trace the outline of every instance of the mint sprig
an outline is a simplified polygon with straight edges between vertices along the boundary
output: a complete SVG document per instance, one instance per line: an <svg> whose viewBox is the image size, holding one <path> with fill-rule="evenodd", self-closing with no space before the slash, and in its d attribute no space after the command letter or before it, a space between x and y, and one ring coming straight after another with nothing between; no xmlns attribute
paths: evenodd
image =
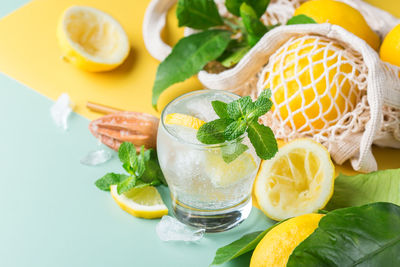
<svg viewBox="0 0 400 267"><path fill-rule="evenodd" d="M214 110L220 119L209 122L200 127L197 134L197 139L204 144L217 144L229 141L236 140L246 132L250 141L259 157L265 160L272 158L278 150L277 142L272 131L269 127L258 123L258 118L268 112L272 108L271 93L269 89L262 92L256 101L251 100L250 96L246 96L229 103L225 103L220 101L213 101L212 104ZM245 145L240 143L240 139L238 141L222 147L222 156L225 162L229 163L235 159L241 154L249 148Z"/></svg>
<svg viewBox="0 0 400 267"><path fill-rule="evenodd" d="M121 144L119 151L119 158L128 174L124 174L108 173L94 183L98 188L104 191L109 191L111 185L117 185L118 195L128 191L133 188L138 188L148 186L155 186L163 184L166 185L165 179L159 165L156 153L153 149L144 150L144 146L141 147L140 153L137 153L134 144L127 142Z"/></svg>

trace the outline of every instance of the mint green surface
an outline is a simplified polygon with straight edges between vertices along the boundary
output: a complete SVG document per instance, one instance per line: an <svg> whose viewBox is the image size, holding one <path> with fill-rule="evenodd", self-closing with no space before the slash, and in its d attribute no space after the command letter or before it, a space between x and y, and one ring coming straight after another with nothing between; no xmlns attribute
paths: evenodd
<svg viewBox="0 0 400 267"><path fill-rule="evenodd" d="M94 185L95 180L110 171L123 172L115 152L112 160L104 165L93 167L81 165L78 161L90 151L98 148L97 142L88 130L88 120L74 113L69 119L69 130L65 132L55 126L50 117L49 110L53 102L29 88L0 73L0 162L0 266L10 267L35 266L45 267L50 266L64 267L138 266L175 266L209 266L217 248L233 241L249 232L266 229L273 223L254 207L249 219L239 226L225 233L208 234L201 240L195 243L160 241L155 231L155 227L159 220L148 220L136 218L121 210L108 193L98 190ZM0 0L0 18L28 1L18 0ZM222 266L247 266L251 255L249 254ZM170 208L169 190L164 187L161 191L164 200Z"/></svg>

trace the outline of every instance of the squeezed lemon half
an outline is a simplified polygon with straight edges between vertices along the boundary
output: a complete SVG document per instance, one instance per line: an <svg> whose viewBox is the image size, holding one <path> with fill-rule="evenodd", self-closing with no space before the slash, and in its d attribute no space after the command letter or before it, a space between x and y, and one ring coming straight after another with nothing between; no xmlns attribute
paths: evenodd
<svg viewBox="0 0 400 267"><path fill-rule="evenodd" d="M117 191L117 185L112 185L110 188L111 194L116 203L120 206L120 208L134 216L139 217L150 219L155 218L159 218L163 216L168 214L168 209L165 204L164 204L160 195L156 188L152 186L149 186L141 188L134 188L126 192L119 195Z"/></svg>
<svg viewBox="0 0 400 267"><path fill-rule="evenodd" d="M281 147L273 159L262 162L254 185L254 192L259 205L264 213L269 217L275 220L282 220L300 215L314 212L324 207L332 196L334 187L335 170L329 153L324 146L310 139L297 139Z"/></svg>
<svg viewBox="0 0 400 267"><path fill-rule="evenodd" d="M67 61L86 71L95 72L108 71L113 69L120 65L127 57L130 50L130 46L128 38L122 26L111 16L95 8L82 6L72 6L64 11L60 19L57 30L57 37L63 53L63 58Z"/></svg>

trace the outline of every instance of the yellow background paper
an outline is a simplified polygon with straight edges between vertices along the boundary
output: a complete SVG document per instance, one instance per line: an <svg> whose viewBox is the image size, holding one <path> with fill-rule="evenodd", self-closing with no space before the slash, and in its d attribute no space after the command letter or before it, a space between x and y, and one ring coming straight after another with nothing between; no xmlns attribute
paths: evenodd
<svg viewBox="0 0 400 267"><path fill-rule="evenodd" d="M0 71L10 76L51 99L55 99L63 92L68 92L76 106L76 112L90 119L98 118L100 114L91 112L84 106L88 100L127 110L145 112L158 115L151 106L151 91L157 67L159 62L151 57L145 48L142 36L142 23L145 10L150 0L34 0L11 14L0 20ZM62 11L72 5L86 5L100 9L110 14L120 22L126 31L131 41L132 50L126 62L114 71L103 73L89 73L80 70L62 60L56 37L56 27ZM159 104L159 110L173 98L185 92L202 88L196 78L192 78L167 90L161 97ZM374 148L374 153L377 157L380 169L391 168L399 168L400 150ZM164 33L167 43L174 44L183 34L182 29L177 29L177 21L174 14L170 11L167 27ZM369 2L389 11L400 17L400 0L369 0ZM337 171L352 172L348 164L337 168Z"/></svg>

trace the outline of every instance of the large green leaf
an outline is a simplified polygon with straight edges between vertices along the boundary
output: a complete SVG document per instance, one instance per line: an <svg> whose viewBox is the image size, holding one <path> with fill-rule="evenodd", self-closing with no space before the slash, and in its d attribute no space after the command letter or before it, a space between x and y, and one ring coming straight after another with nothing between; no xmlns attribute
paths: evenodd
<svg viewBox="0 0 400 267"><path fill-rule="evenodd" d="M357 207L346 208L330 212L322 218L317 229L306 239L296 247L289 258L287 265L288 267L315 266L336 266L340 267L359 266L400 266L400 207L393 204L380 202Z"/></svg>
<svg viewBox="0 0 400 267"><path fill-rule="evenodd" d="M246 3L243 3L240 7L240 14L247 33L248 44L253 47L264 35L268 30L266 26L259 20L255 11L251 6Z"/></svg>
<svg viewBox="0 0 400 267"><path fill-rule="evenodd" d="M177 15L179 26L187 26L196 29L206 29L215 26L223 25L223 21L219 13L216 5L213 0L179 0L177 7Z"/></svg>
<svg viewBox="0 0 400 267"><path fill-rule="evenodd" d="M207 63L219 57L229 44L231 32L223 30L207 30L181 39L175 46L170 55L158 66L155 82L153 88L152 103L154 107L157 105L157 101L162 92L167 88L175 83L183 81L198 73Z"/></svg>
<svg viewBox="0 0 400 267"><path fill-rule="evenodd" d="M334 193L332 198L325 209L327 210L331 210L339 208L357 206L375 202L389 202L400 205L400 169L395 169L389 170L378 171L367 174L361 174L353 176L348 176L341 174L335 179Z"/></svg>
<svg viewBox="0 0 400 267"><path fill-rule="evenodd" d="M270 0L225 0L225 4L229 12L237 16L240 16L240 6L244 3L245 3L250 6L254 9L259 19L263 14L264 14L269 4Z"/></svg>

